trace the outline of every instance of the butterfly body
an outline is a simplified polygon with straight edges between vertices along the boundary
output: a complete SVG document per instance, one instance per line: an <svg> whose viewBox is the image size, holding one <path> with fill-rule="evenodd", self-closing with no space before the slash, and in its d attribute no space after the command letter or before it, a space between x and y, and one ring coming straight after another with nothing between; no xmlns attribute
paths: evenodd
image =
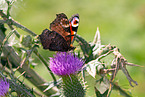
<svg viewBox="0 0 145 97"><path fill-rule="evenodd" d="M79 15L77 14L74 15L68 20L67 16L63 13L55 15L57 16L55 20L50 24L50 27L51 31L47 29L43 30L42 34L40 36L39 34L40 40L44 49L49 49L51 51L66 51L73 50L75 47L72 46L72 44L74 40L75 35L77 31L79 20Z"/></svg>

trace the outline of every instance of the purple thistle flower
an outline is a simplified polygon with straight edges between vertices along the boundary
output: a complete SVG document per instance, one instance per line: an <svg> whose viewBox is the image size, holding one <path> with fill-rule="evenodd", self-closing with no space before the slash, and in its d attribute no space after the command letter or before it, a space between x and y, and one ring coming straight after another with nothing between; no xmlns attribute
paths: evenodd
<svg viewBox="0 0 145 97"><path fill-rule="evenodd" d="M0 78L0 97L3 96L4 96L8 93L9 87L9 83L5 80L7 79L2 80L4 79Z"/></svg>
<svg viewBox="0 0 145 97"><path fill-rule="evenodd" d="M57 53L54 57L53 59L51 56L50 61L50 67L51 71L57 75L63 76L64 75L68 75L77 73L77 71L81 70L82 66L83 66L84 62L83 60L78 58L78 57L73 55L72 53L60 52L61 53Z"/></svg>

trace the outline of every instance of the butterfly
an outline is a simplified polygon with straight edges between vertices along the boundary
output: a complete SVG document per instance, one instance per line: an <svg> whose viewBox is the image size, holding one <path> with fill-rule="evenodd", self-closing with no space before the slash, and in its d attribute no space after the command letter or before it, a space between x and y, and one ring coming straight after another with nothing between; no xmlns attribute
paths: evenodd
<svg viewBox="0 0 145 97"><path fill-rule="evenodd" d="M51 31L47 29L43 30L42 34L40 35L39 36L41 42L43 47L43 49L49 49L51 51L63 51L61 52L73 50L76 48L71 44L73 44L75 36L76 35L79 23L79 15L77 14L73 15L69 20L67 17L64 13L59 13L61 14L56 14L56 18L51 24L50 22L50 27Z"/></svg>

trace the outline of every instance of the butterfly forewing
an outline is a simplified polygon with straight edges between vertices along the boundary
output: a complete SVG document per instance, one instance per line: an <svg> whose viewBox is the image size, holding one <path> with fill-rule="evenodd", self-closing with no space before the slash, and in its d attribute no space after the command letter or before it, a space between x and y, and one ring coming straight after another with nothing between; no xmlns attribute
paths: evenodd
<svg viewBox="0 0 145 97"><path fill-rule="evenodd" d="M77 32L78 27L79 23L79 15L77 14L73 15L69 20L70 29L71 35L71 45L74 41L74 38Z"/></svg>
<svg viewBox="0 0 145 97"><path fill-rule="evenodd" d="M57 16L55 20L50 24L50 28L51 30L56 32L60 34L62 36L63 36L66 41L70 40L70 37L66 37L71 34L68 32L70 32L69 27L69 22L67 16L63 13L55 15Z"/></svg>

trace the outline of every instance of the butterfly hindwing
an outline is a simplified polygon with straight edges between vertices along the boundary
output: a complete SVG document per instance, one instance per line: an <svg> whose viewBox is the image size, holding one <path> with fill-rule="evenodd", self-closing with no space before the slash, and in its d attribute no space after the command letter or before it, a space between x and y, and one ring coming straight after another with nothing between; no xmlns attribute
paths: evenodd
<svg viewBox="0 0 145 97"><path fill-rule="evenodd" d="M39 35L43 48L44 49L49 49L51 51L67 51L75 48L70 48L66 41L61 35L54 31L51 31L47 29L46 29L41 33L43 34ZM58 40L60 41L57 41Z"/></svg>

